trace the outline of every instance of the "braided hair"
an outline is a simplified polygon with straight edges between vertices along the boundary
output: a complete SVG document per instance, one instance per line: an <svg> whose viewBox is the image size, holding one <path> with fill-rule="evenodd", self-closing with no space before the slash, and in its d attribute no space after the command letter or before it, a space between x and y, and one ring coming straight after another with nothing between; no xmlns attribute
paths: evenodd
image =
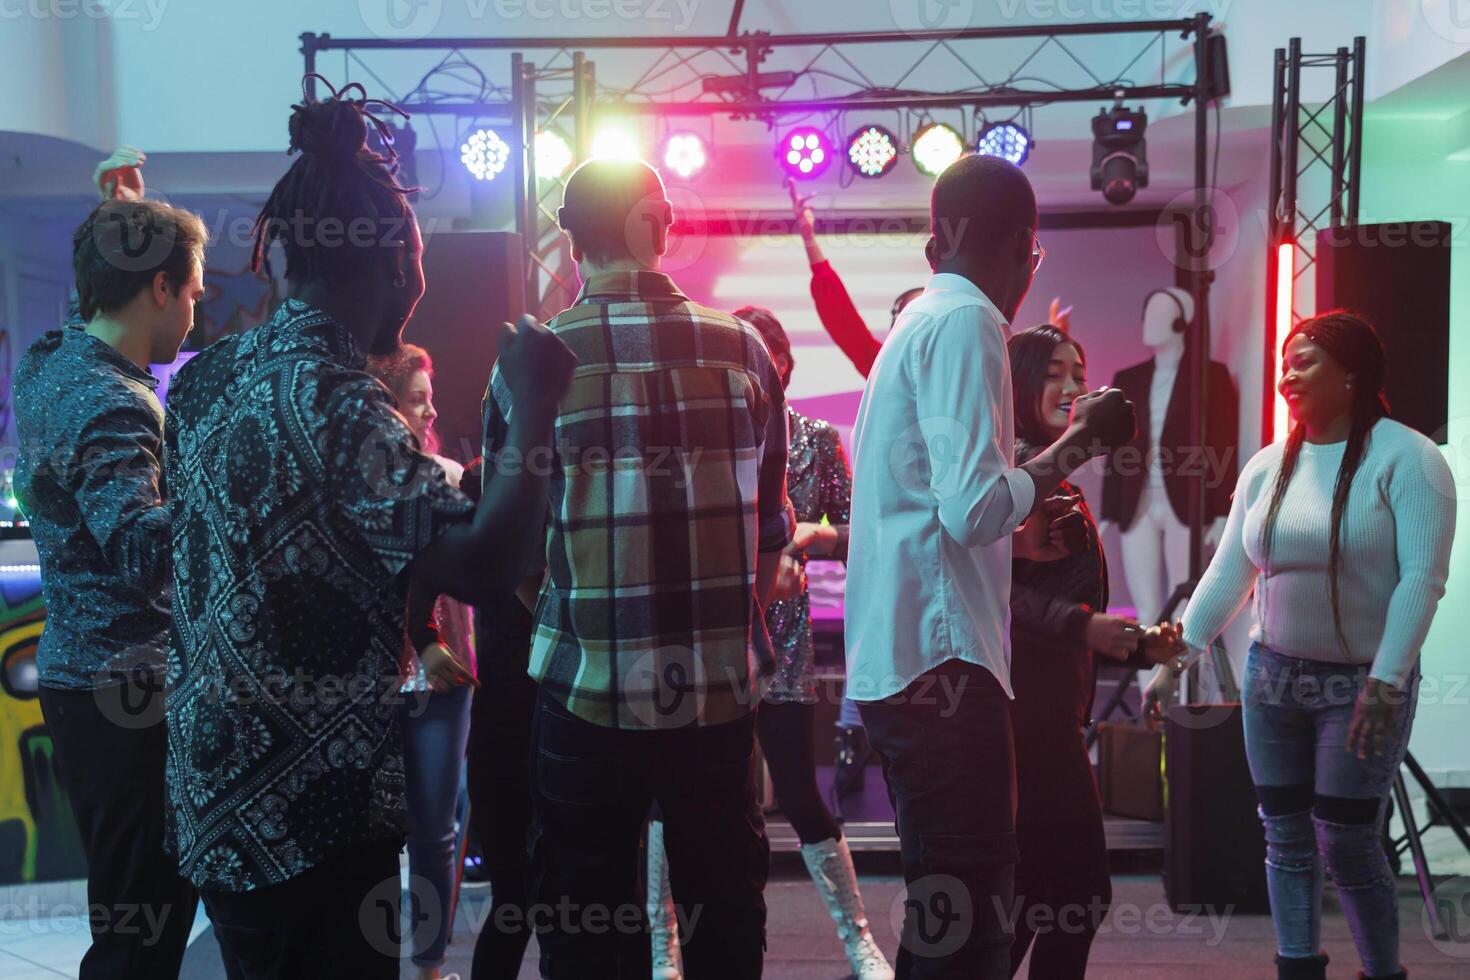
<svg viewBox="0 0 1470 980"><path fill-rule="evenodd" d="M277 183L253 224L252 271L270 273L269 250L279 240L286 255L286 279L294 281L341 281L373 271L373 248L402 243L413 215L406 196L420 188L403 186L397 179L398 164L390 129L373 113L373 108L386 108L407 117L407 113L391 103L367 97L362 84L354 82L337 91L324 77L311 72L303 80L303 101L292 106L288 155L301 153ZM332 93L328 99L313 99L305 89L311 79L320 80ZM376 153L368 147L369 124L377 130L385 153Z"/></svg>
<svg viewBox="0 0 1470 980"><path fill-rule="evenodd" d="M1379 418L1390 417L1390 405L1384 392L1387 364L1385 349L1371 323L1357 314L1337 309L1303 321L1290 332L1282 346L1282 351L1299 334L1316 344L1357 379L1351 409L1351 425L1334 489L1332 506L1329 561L1331 602L1336 638L1345 657L1352 657L1341 623L1339 579L1342 525L1352 483L1361 463L1370 431ZM1306 438L1306 426L1298 422L1290 431L1261 534L1264 563L1268 568L1276 521Z"/></svg>

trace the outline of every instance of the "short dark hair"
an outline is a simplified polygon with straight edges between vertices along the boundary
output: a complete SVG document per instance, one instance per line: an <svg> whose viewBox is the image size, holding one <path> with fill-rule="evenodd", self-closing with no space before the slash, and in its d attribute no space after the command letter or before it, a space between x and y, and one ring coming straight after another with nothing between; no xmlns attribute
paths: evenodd
<svg viewBox="0 0 1470 980"><path fill-rule="evenodd" d="M209 234L203 221L194 213L153 200L144 199L133 201L106 201L97 206L73 234L73 264L80 316L89 321L99 313L111 313L123 307L142 291L150 287L157 273L162 271L175 294L191 279L196 266L201 266Z"/></svg>
<svg viewBox="0 0 1470 980"><path fill-rule="evenodd" d="M1070 336L1051 324L1042 324L1013 334L1006 342L1012 381L1015 429L1017 436L1034 447L1043 448L1054 440L1040 417L1041 400L1053 354L1060 343L1070 343L1077 352L1079 359L1085 367L1086 356L1082 345Z"/></svg>
<svg viewBox="0 0 1470 980"><path fill-rule="evenodd" d="M970 154L959 158L936 179L931 196L931 229L938 256L946 258L962 253L985 255L1005 246L1017 232L1037 227L1037 208L1035 194L1028 179L1019 168L998 157Z"/></svg>
<svg viewBox="0 0 1470 980"><path fill-rule="evenodd" d="M748 323L758 331L764 340L773 358L779 353L791 358L791 343L781 323L769 309L752 306L745 306L735 311L732 315L739 319Z"/></svg>
<svg viewBox="0 0 1470 980"><path fill-rule="evenodd" d="M670 207L663 182L657 171L645 162L635 160L594 159L581 164L568 179L558 217L559 227L572 235L579 248L594 261L603 262L619 259L633 259L647 263L653 259L653 223L666 220Z"/></svg>

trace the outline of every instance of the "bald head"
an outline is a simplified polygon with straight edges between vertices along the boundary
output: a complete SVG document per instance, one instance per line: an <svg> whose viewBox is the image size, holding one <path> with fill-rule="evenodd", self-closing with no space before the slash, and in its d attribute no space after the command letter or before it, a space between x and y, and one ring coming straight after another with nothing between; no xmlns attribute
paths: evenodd
<svg viewBox="0 0 1470 980"><path fill-rule="evenodd" d="M595 159L582 164L569 178L558 218L559 226L570 235L575 251L598 264L632 260L641 265L653 266L665 249L672 213L662 180L654 169L643 161Z"/></svg>
<svg viewBox="0 0 1470 980"><path fill-rule="evenodd" d="M931 195L931 228L938 257L950 257L965 253L976 258L989 258L1006 249L1026 230L1035 230L1037 222L1037 206L1034 192L1025 174L1017 167L998 157L971 154L960 158L937 178Z"/></svg>

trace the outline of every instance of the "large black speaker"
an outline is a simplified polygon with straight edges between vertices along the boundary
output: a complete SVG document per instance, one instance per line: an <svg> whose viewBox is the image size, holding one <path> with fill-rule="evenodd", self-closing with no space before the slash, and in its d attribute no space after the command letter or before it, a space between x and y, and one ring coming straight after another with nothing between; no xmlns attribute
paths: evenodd
<svg viewBox="0 0 1470 980"><path fill-rule="evenodd" d="M435 425L444 455L465 462L480 454L482 401L504 323L513 321L524 312L523 268L524 254L519 234L500 232L438 232L427 238L423 260L427 290L405 332L405 340L427 348L435 366L434 399L439 416Z"/></svg>
<svg viewBox="0 0 1470 980"><path fill-rule="evenodd" d="M1394 418L1443 444L1447 438L1449 363L1450 255L1451 227L1445 222L1425 221L1358 225L1321 231L1317 244L1316 301L1318 312L1341 307L1365 315L1376 327L1388 355L1387 393Z"/></svg>
<svg viewBox="0 0 1470 980"><path fill-rule="evenodd" d="M1265 914L1270 912L1264 869L1265 846L1263 829L1256 812L1256 796L1245 757L1241 705L1236 703L1173 706L1167 713L1165 731L1165 774L1168 788L1164 884L1167 900L1174 910L1196 910L1206 905L1221 913Z"/></svg>

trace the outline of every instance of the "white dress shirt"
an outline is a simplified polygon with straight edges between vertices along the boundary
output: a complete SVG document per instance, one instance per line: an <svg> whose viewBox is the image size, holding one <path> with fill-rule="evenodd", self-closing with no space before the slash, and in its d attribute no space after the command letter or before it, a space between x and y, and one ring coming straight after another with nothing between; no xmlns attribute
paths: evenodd
<svg viewBox="0 0 1470 980"><path fill-rule="evenodd" d="M845 621L849 697L870 702L897 694L923 674L949 660L959 659L990 669L1009 696L1009 597L1012 559L1010 536L1032 509L1036 489L1029 475L1013 466L1013 406L1004 317L974 283L959 275L935 274L922 294L907 306L885 342L868 379L853 432L854 462Z"/></svg>
<svg viewBox="0 0 1470 980"><path fill-rule="evenodd" d="M1183 355L1183 347L1156 350L1154 371L1150 391L1150 427L1147 463L1147 486L1151 491L1165 491L1165 476L1159 448L1164 427Z"/></svg>

